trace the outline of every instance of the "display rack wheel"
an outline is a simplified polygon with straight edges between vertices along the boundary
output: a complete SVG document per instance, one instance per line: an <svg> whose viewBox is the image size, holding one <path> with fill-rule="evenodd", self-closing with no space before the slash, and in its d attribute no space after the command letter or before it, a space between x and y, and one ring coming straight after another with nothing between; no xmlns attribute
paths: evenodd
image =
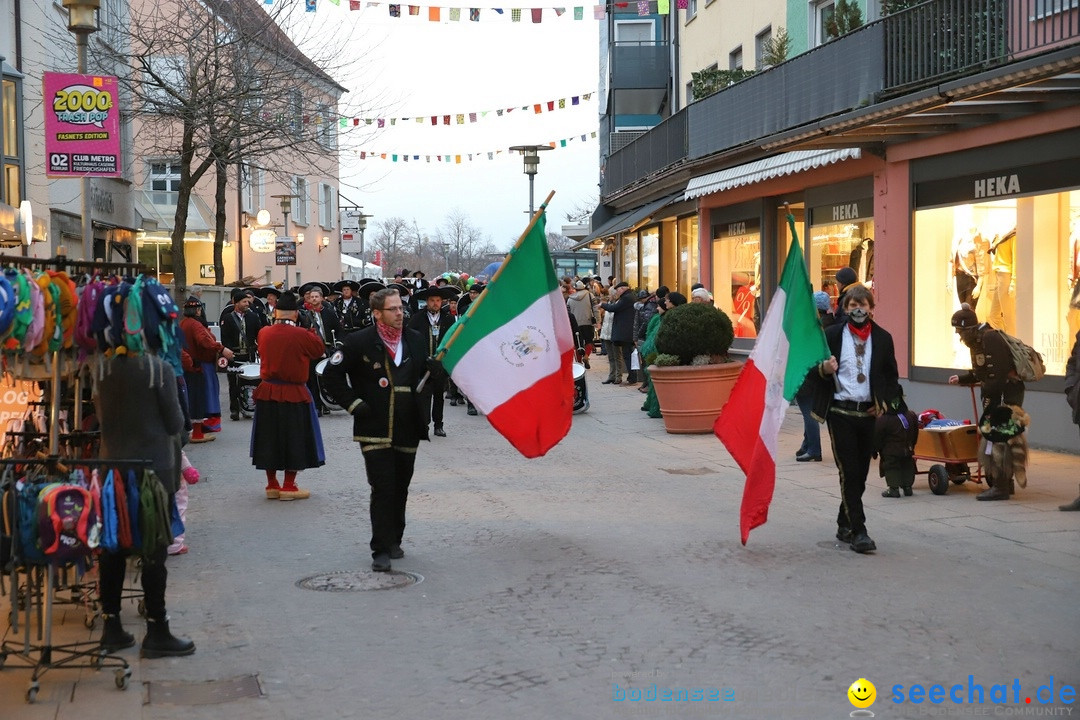
<svg viewBox="0 0 1080 720"><path fill-rule="evenodd" d="M32 681L25 693L25 699L28 704L31 704L35 703L40 686L36 681Z"/></svg>
<svg viewBox="0 0 1080 720"><path fill-rule="evenodd" d="M130 666L115 670L115 683L117 688L121 690L128 690L130 683L131 671Z"/></svg>
<svg viewBox="0 0 1080 720"><path fill-rule="evenodd" d="M142 617L146 617L146 608L144 599L140 599L137 604L137 610L138 614Z"/></svg>
<svg viewBox="0 0 1080 720"><path fill-rule="evenodd" d="M943 495L947 493L949 488L949 474L944 465L937 464L930 467L928 474L928 480L930 488L933 494L938 495Z"/></svg>

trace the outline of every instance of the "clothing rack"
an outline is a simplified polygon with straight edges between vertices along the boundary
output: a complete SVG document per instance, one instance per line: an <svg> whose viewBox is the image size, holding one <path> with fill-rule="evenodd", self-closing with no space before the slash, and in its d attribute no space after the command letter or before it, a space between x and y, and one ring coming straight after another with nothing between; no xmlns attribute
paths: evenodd
<svg viewBox="0 0 1080 720"><path fill-rule="evenodd" d="M53 259L0 255L0 267L11 266L45 269L53 269L65 272L69 269L87 272L110 271L121 271L126 270L141 273L149 272L151 268L141 263L69 260L64 253L60 253ZM49 412L49 438L48 451L50 455L59 455L59 446L57 431L59 418L60 396L60 382L59 351L53 352ZM80 430L82 421L81 382L80 374L76 374L74 385L75 394L74 419L74 427Z"/></svg>
<svg viewBox="0 0 1080 720"><path fill-rule="evenodd" d="M19 592L18 575L20 563L12 561L11 576L11 628L18 633L19 597L23 595L24 628L22 644L4 641L0 646L0 670L9 656L23 663L23 667L33 669L25 695L28 704L35 701L40 688L39 679L49 670L55 668L115 668L114 677L117 689L126 690L130 684L131 670L127 660L102 649L100 641L86 641L57 645L52 644L52 616L57 573L62 569L58 563L48 562L43 565L24 563L27 579L24 594ZM0 467L43 468L47 476L67 473L76 468L147 469L152 461L139 459L104 460L100 459L72 459L51 455L43 458L31 459L20 458L0 459ZM40 645L32 645L30 633L32 607L37 607L36 622ZM18 536L18 514L16 510L13 535Z"/></svg>

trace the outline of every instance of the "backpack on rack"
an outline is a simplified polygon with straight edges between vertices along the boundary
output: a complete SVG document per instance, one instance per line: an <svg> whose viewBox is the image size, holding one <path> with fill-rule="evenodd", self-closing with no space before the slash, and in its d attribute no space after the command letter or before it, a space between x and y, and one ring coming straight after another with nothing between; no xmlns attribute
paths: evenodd
<svg viewBox="0 0 1080 720"><path fill-rule="evenodd" d="M100 542L101 524L91 494L87 489L77 485L55 483L45 486L40 493L38 505L38 531L42 552L53 559L65 562L78 560L91 554Z"/></svg>
<svg viewBox="0 0 1080 720"><path fill-rule="evenodd" d="M1045 366L1042 355L1021 340L1002 331L998 331L1006 341L1011 352L1016 373L1020 380L1024 382L1033 382L1041 380L1045 374Z"/></svg>

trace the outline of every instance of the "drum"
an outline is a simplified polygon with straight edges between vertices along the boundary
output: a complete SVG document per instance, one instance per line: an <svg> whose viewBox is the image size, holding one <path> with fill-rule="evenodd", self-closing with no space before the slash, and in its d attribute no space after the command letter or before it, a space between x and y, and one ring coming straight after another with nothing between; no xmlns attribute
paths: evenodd
<svg viewBox="0 0 1080 720"><path fill-rule="evenodd" d="M257 363L246 363L241 365L239 369L239 374L242 379L247 380L260 381L261 379L260 373L261 367L261 363L255 362Z"/></svg>
<svg viewBox="0 0 1080 720"><path fill-rule="evenodd" d="M317 363L315 369L320 397L327 408L331 410L338 410L342 409L341 407L324 386L322 381L322 377L330 358L324 358Z"/></svg>
<svg viewBox="0 0 1080 720"><path fill-rule="evenodd" d="M586 370L584 365L574 362L572 366L574 389L574 398L573 411L575 414L587 411L589 408L589 404L586 381Z"/></svg>

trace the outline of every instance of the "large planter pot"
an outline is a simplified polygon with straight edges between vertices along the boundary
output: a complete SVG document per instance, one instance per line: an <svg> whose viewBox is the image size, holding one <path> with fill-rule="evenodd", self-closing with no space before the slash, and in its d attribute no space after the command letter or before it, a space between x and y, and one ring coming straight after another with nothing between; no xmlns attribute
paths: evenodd
<svg viewBox="0 0 1080 720"><path fill-rule="evenodd" d="M694 366L650 366L649 371L652 384L655 389L667 432L675 434L707 433L713 431L713 426L729 396L743 364L742 360L717 364Z"/></svg>

